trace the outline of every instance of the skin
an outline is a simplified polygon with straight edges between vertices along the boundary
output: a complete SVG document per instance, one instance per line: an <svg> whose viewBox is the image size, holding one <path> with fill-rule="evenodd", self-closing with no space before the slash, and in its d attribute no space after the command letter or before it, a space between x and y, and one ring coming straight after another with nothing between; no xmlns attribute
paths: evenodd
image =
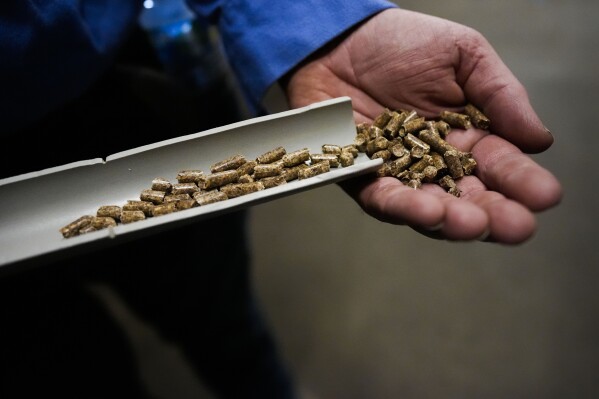
<svg viewBox="0 0 599 399"><path fill-rule="evenodd" d="M491 134L473 128L466 131L454 129L447 138L449 142L463 151L471 151L478 164L475 175L457 181L462 194L459 199L435 185L425 185L419 190L410 189L395 178L366 176L340 183L342 187L370 215L384 222L409 226L421 233L431 237L450 240L481 240L510 244L520 244L532 237L536 229L535 213L549 209L560 202L562 194L561 185L551 173L537 164L526 154L544 151L552 145L553 138L532 108L525 90L483 36L471 28L446 20L406 10L392 9L379 13L309 58L286 76L281 82L291 107L300 107L315 102L342 96L351 96L356 123L370 122L386 107L393 109L414 109L426 117L435 117L444 109L460 111L467 102L473 103L489 117L492 123Z"/></svg>

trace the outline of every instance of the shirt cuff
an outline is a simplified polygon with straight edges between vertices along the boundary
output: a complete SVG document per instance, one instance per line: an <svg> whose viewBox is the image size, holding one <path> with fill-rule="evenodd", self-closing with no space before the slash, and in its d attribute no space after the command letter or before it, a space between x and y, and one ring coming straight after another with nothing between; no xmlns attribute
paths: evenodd
<svg viewBox="0 0 599 399"><path fill-rule="evenodd" d="M261 102L268 88L286 73L315 51L356 24L385 9L397 6L387 0L364 0L358 1L336 0L301 0L237 0L210 2L203 0L194 0L189 3L195 11L213 21L217 20L222 40L230 63L237 76L249 106L255 112L262 112Z"/></svg>

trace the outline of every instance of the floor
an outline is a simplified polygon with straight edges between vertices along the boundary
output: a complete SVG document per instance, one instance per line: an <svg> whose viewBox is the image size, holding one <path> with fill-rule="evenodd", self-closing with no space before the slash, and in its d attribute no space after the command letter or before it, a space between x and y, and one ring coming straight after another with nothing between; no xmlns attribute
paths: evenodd
<svg viewBox="0 0 599 399"><path fill-rule="evenodd" d="M528 90L533 105L556 138L554 147L534 159L557 175L566 190L561 205L538 215L538 234L526 244L515 247L478 243L452 243L430 240L407 228L379 223L366 215L336 186L328 186L256 206L251 211L255 285L284 356L301 387L303 398L350 399L357 398L599 398L599 252L596 247L598 169L593 160L599 147L599 136L594 127L599 105L599 23L599 3L593 0L450 1L402 0L402 7L446 18L471 26L483 33ZM210 397L185 366L177 350L160 340L144 322L135 318L106 287L96 287L98 294L111 304L135 343L143 365L142 373L156 397L176 399Z"/></svg>

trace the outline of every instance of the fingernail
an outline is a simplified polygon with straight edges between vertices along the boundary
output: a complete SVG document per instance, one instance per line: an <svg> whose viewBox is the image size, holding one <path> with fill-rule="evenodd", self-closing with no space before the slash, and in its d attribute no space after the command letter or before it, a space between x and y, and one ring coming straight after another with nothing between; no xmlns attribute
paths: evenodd
<svg viewBox="0 0 599 399"><path fill-rule="evenodd" d="M444 224L442 222L438 224L433 226L424 226L423 228L428 231L438 231L442 229Z"/></svg>
<svg viewBox="0 0 599 399"><path fill-rule="evenodd" d="M480 236L479 236L477 240L480 241L484 241L488 238L490 234L490 230L488 229Z"/></svg>
<svg viewBox="0 0 599 399"><path fill-rule="evenodd" d="M549 129L545 126L544 127L544 128L547 134L548 134L553 137L553 135Z"/></svg>

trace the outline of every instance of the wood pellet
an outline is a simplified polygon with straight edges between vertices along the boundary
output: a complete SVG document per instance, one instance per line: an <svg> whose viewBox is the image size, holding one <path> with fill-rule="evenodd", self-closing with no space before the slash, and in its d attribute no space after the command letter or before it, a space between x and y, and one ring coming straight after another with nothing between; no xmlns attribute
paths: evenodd
<svg viewBox="0 0 599 399"><path fill-rule="evenodd" d="M210 169L212 173L220 172L224 171L238 168L247 162L247 161L243 155L237 154L232 157L222 161L217 162L216 164L212 165Z"/></svg>
<svg viewBox="0 0 599 399"><path fill-rule="evenodd" d="M354 147L372 159L381 158L385 162L377 171L378 177L395 177L411 188L418 189L425 183L431 183L439 185L452 195L459 197L461 193L455 182L465 176L473 174L477 165L471 153L460 151L445 140L452 128L468 129L473 127L484 130L489 130L491 122L478 108L471 104L467 104L462 112L443 110L436 119L428 120L413 110L394 110L386 109L377 116L371 124L363 123L356 125L356 134L354 140Z"/></svg>
<svg viewBox="0 0 599 399"><path fill-rule="evenodd" d="M178 173L176 177L178 183L195 183L197 184L204 176L204 172L200 170L183 170Z"/></svg>
<svg viewBox="0 0 599 399"><path fill-rule="evenodd" d="M156 178L152 181L151 190L159 191L167 193L169 193L171 189L172 185L168 180L158 177L160 178Z"/></svg>
<svg viewBox="0 0 599 399"><path fill-rule="evenodd" d="M243 154L235 154L211 165L208 172L196 169L187 169L179 171L173 181L160 177L153 178L147 189L142 190L138 199L131 199L121 206L117 205L103 205L98 208L95 215L85 215L63 227L59 230L65 239L87 233L173 213L228 200L286 184L291 181L305 179L327 172L332 168L347 167L354 164L354 159L360 153L357 145L351 143L346 145L324 144L314 154L307 148L302 148L289 152L283 147L277 147L264 153L253 159L247 159Z"/></svg>

